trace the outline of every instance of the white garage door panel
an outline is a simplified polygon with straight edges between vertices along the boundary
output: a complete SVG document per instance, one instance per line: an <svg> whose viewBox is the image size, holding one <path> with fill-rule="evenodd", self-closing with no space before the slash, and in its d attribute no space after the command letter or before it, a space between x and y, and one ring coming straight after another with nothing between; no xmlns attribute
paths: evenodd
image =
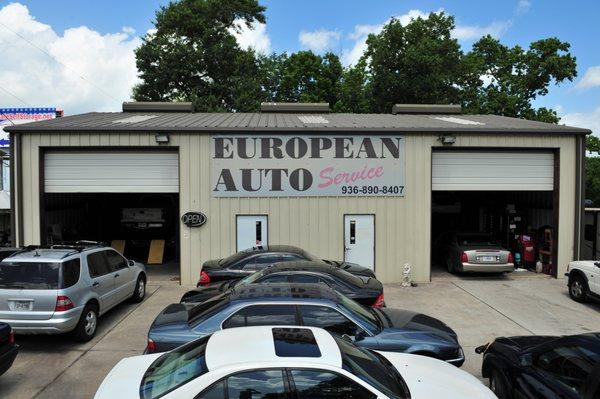
<svg viewBox="0 0 600 399"><path fill-rule="evenodd" d="M552 191L554 183L554 153L500 152L491 152L449 151L447 152L432 152L432 190L443 191Z"/></svg>
<svg viewBox="0 0 600 399"><path fill-rule="evenodd" d="M127 193L145 192L160 193L175 193L179 191L178 165L178 153L172 152L46 152L44 158L44 172L45 192L52 193L120 192Z"/></svg>

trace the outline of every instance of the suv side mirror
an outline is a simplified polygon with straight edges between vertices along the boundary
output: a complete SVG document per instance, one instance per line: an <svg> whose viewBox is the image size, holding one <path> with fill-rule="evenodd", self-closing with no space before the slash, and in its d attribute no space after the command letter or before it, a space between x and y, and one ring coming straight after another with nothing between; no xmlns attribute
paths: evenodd
<svg viewBox="0 0 600 399"><path fill-rule="evenodd" d="M594 262L594 264L596 267L600 267L600 262Z"/></svg>
<svg viewBox="0 0 600 399"><path fill-rule="evenodd" d="M533 365L533 359L532 354L528 353L524 354L519 357L519 362L521 366L525 367L529 367Z"/></svg>
<svg viewBox="0 0 600 399"><path fill-rule="evenodd" d="M131 260L127 260L127 263L129 267L131 267L135 266L135 261Z"/></svg>

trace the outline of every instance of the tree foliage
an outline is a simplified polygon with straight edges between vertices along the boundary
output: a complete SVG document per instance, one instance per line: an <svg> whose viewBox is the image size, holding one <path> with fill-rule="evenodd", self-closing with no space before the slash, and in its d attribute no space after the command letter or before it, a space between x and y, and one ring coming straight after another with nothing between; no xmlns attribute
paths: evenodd
<svg viewBox="0 0 600 399"><path fill-rule="evenodd" d="M251 25L254 21L265 22L264 7L259 5L257 0L229 0L225 2L218 0L180 0L161 7L156 13L155 32L146 35L141 46L135 51L137 68L142 82L135 87L133 95L136 100L157 101L193 101L197 109L207 111L253 110L258 107L257 100L261 94L259 66L254 53L240 48L232 32L240 28L239 24Z"/></svg>

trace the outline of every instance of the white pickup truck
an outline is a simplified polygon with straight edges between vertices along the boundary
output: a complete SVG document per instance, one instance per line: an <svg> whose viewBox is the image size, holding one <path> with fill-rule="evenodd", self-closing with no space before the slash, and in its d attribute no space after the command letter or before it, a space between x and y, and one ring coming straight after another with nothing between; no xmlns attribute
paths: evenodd
<svg viewBox="0 0 600 399"><path fill-rule="evenodd" d="M572 299L578 302L585 302L590 299L595 299L600 300L600 261L574 261L569 263L565 275L568 279L569 294Z"/></svg>

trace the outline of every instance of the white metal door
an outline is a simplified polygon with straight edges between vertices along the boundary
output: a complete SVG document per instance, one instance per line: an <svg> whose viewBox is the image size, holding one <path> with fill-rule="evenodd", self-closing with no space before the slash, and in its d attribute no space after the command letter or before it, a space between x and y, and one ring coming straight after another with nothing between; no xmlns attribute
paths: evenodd
<svg viewBox="0 0 600 399"><path fill-rule="evenodd" d="M456 151L433 151L432 156L432 190L437 191L552 191L554 187L554 154L550 152L543 152L503 151L499 152L491 151Z"/></svg>
<svg viewBox="0 0 600 399"><path fill-rule="evenodd" d="M178 153L169 151L81 151L49 151L44 154L44 184L46 193L179 193Z"/></svg>
<svg viewBox="0 0 600 399"><path fill-rule="evenodd" d="M264 246L268 245L268 220L267 215L239 215L236 217L237 233L237 251L239 251L256 246Z"/></svg>
<svg viewBox="0 0 600 399"><path fill-rule="evenodd" d="M375 248L375 219L374 215L344 215L344 261L354 263L374 270Z"/></svg>

